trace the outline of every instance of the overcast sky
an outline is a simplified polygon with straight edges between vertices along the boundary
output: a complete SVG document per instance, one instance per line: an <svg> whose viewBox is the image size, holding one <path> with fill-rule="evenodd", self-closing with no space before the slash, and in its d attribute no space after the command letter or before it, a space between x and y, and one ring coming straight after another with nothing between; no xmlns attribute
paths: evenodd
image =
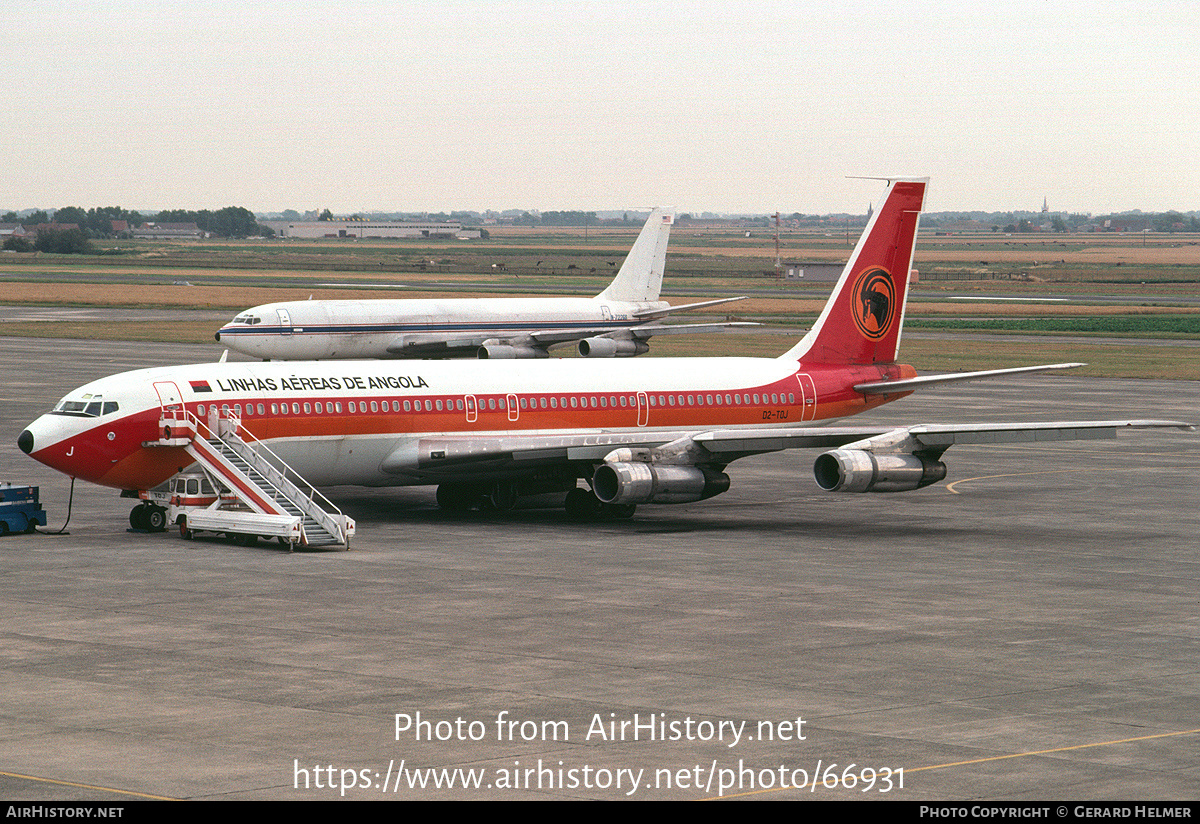
<svg viewBox="0 0 1200 824"><path fill-rule="evenodd" d="M0 209L118 205L133 209L247 207L257 211L299 210L604 209L674 206L683 211L864 212L881 186L846 176L927 175L931 180L928 210L1037 210L1046 196L1052 209L1087 212L1200 208L1199 3L1189 0L1154 2L752 2L592 2L445 0L434 2L56 2L8 0L0 43L7 67L1 121Z"/></svg>

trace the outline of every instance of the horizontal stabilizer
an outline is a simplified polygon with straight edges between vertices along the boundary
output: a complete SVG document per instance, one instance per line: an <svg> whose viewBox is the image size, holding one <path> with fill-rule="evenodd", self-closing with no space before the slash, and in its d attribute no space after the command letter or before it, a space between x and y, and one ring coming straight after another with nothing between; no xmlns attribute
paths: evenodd
<svg viewBox="0 0 1200 824"><path fill-rule="evenodd" d="M891 394L899 392L908 392L925 387L949 383L962 382L1023 373L1029 373L1083 367L1085 363L1061 363L1055 364L937 375L920 376L914 378L858 384L853 387L855 391L865 394Z"/></svg>
<svg viewBox="0 0 1200 824"><path fill-rule="evenodd" d="M762 325L754 322L735 321L703 324L648 324L631 328L629 332L636 338L648 338L655 335L711 333L725 331L736 328L756 327Z"/></svg>
<svg viewBox="0 0 1200 824"><path fill-rule="evenodd" d="M639 318L657 318L675 312L686 311L738 301L747 299L747 296L738 296L688 304L671 306L661 309L650 309L637 312L632 316Z"/></svg>

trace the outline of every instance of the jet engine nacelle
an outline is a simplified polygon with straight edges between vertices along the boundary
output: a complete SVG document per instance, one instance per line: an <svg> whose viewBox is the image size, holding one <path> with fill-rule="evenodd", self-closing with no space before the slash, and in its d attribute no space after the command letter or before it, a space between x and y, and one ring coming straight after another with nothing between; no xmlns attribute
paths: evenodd
<svg viewBox="0 0 1200 824"><path fill-rule="evenodd" d="M522 346L515 346L504 344L484 344L477 350L478 359L526 359L549 358L547 350L536 347Z"/></svg>
<svg viewBox="0 0 1200 824"><path fill-rule="evenodd" d="M603 463L594 472L592 487L597 498L605 504L678 503L694 502L712 497L728 490L730 485L730 478L724 473L692 466L658 465L641 462Z"/></svg>
<svg viewBox="0 0 1200 824"><path fill-rule="evenodd" d="M631 357L649 352L649 345L642 341L631 339L620 339L605 337L593 337L578 341L578 353L583 357L595 357L599 358L616 357Z"/></svg>
<svg viewBox="0 0 1200 824"><path fill-rule="evenodd" d="M889 492L906 491L924 487L944 479L946 472L945 464L940 461L927 459L914 454L876 454L865 450L837 449L822 454L815 460L814 473L818 486L827 491L858 492Z"/></svg>

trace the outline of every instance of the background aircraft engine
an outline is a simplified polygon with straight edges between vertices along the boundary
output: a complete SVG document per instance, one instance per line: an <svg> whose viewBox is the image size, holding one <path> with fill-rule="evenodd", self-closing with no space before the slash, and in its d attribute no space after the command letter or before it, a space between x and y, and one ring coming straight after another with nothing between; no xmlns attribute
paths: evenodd
<svg viewBox="0 0 1200 824"><path fill-rule="evenodd" d="M814 473L818 486L827 491L858 492L892 492L914 490L942 480L946 474L945 464L940 461L927 459L914 454L877 454L863 450L837 449L822 454L815 460Z"/></svg>
<svg viewBox="0 0 1200 824"><path fill-rule="evenodd" d="M595 471L592 482L593 491L599 500L607 504L684 503L707 499L728 490L731 479L724 473L692 466L658 465L639 462L601 464Z"/></svg>
<svg viewBox="0 0 1200 824"><path fill-rule="evenodd" d="M649 352L649 345L642 341L630 339L617 339L605 337L595 337L580 340L577 347L579 354L583 357L631 357Z"/></svg>
<svg viewBox="0 0 1200 824"><path fill-rule="evenodd" d="M544 349L526 346L514 346L502 344L484 344L478 350L477 354L479 359L525 359L548 358L550 354Z"/></svg>

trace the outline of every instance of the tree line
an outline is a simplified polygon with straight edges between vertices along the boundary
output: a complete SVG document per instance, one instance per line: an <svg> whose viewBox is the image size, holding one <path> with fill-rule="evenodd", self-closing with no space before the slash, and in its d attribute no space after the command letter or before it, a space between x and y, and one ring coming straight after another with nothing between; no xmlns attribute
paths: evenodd
<svg viewBox="0 0 1200 824"><path fill-rule="evenodd" d="M0 216L0 223L19 223L28 228L51 223L76 225L85 239L104 239L120 236L121 232L113 228L113 221L124 222L131 228L139 228L148 223L195 223L200 230L217 237L243 238L254 236L269 236L274 233L270 228L260 225L251 211L242 207L230 206L217 210L164 210L152 215L146 215L116 206L87 209L68 205L55 211L51 214L40 209L21 219L14 211Z"/></svg>

